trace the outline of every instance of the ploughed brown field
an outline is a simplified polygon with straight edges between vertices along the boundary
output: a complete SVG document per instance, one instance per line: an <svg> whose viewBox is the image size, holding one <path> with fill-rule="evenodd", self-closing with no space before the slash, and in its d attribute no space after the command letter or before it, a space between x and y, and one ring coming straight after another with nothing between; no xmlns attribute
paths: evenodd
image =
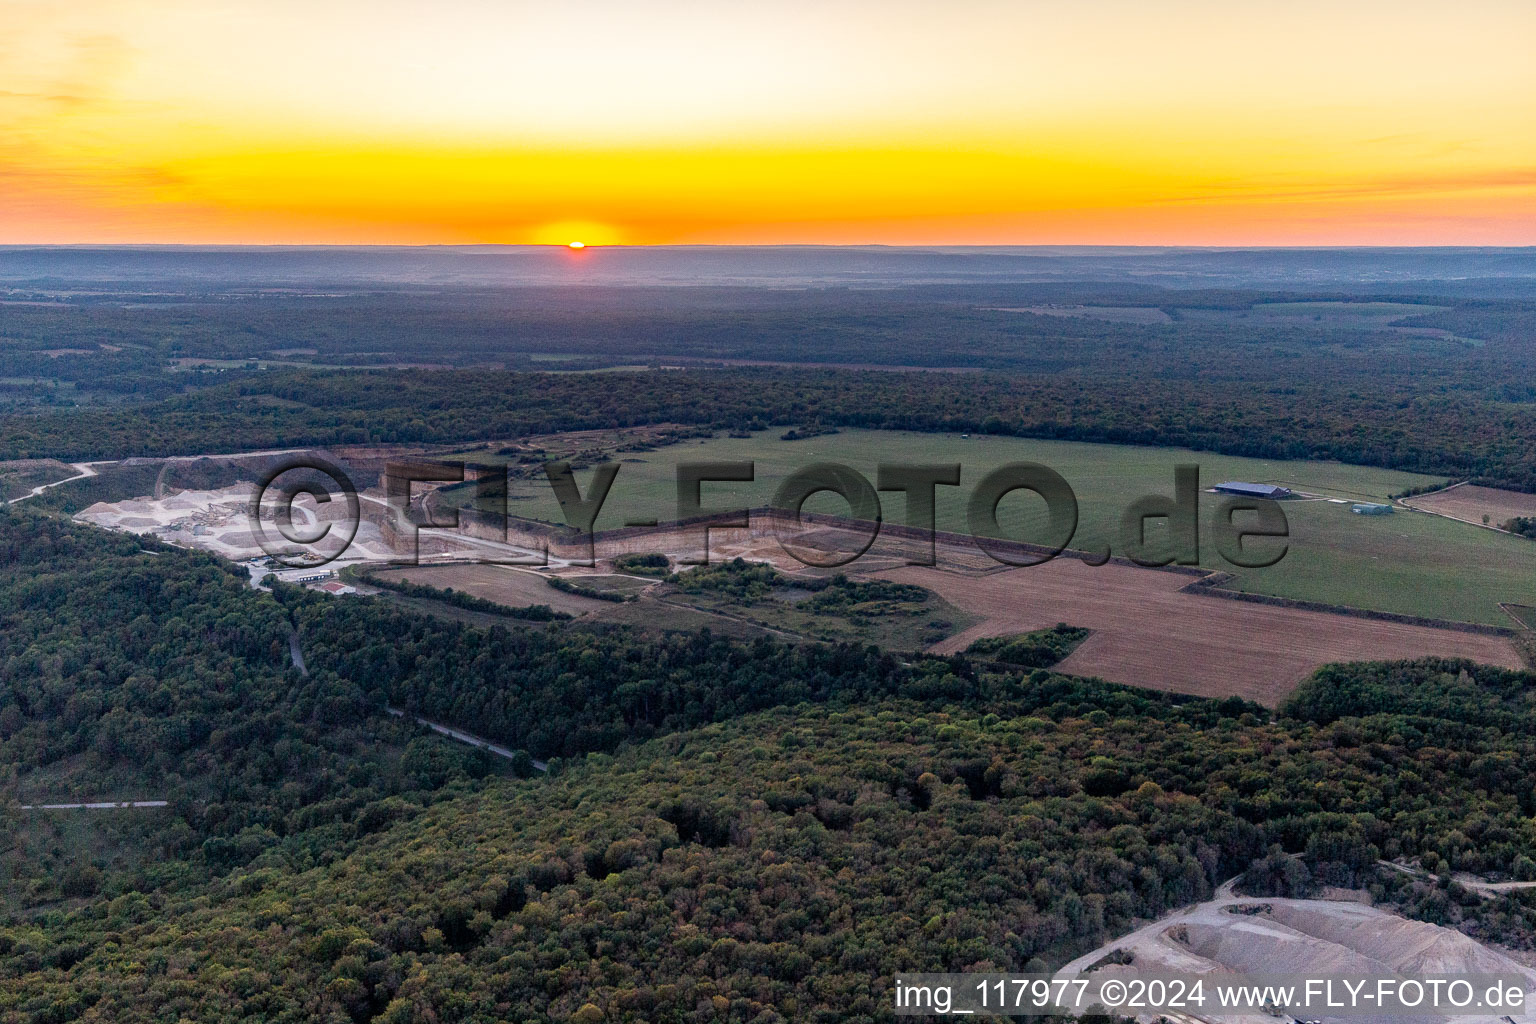
<svg viewBox="0 0 1536 1024"><path fill-rule="evenodd" d="M1473 485L1460 485L1449 489L1406 499L1405 504L1475 524L1481 524L1483 515L1489 516L1489 525L1499 526L1511 519L1522 517L1536 517L1536 495Z"/></svg>
<svg viewBox="0 0 1536 1024"><path fill-rule="evenodd" d="M1428 626L1411 625L1319 611L1287 608L1180 592L1192 576L1112 563L1093 568L1074 558L1058 558L1044 565L982 575L964 574L931 567L909 566L878 572L879 577L929 588L959 608L985 617L983 621L931 647L935 653L956 653L981 637L1037 630L1062 622L1094 630L1093 634L1059 666L1060 671L1134 685L1205 696L1238 695L1268 705L1276 704L1317 667L1330 662L1409 659L1428 656L1459 657L1515 669L1524 665L1510 638Z"/></svg>

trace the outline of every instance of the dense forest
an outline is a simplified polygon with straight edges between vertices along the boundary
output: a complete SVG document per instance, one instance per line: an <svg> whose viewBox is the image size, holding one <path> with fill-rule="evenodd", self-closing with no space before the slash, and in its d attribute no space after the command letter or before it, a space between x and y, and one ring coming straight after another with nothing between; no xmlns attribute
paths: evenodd
<svg viewBox="0 0 1536 1024"><path fill-rule="evenodd" d="M562 623L476 627L407 612L385 601L278 587L268 595L213 558L20 510L0 513L0 888L0 1021L263 1019L278 1021L697 1020L874 1020L887 1014L884 989L895 970L1016 970L1054 966L1141 919L1192 901L1279 850L1303 855L1309 879L1366 887L1391 906L1512 945L1536 946L1536 900L1516 893L1482 901L1447 880L1452 871L1535 878L1536 738L1530 675L1451 661L1329 667L1275 712L1242 701L1191 699L960 657L899 660L875 648L648 634ZM388 703L553 759L548 776L518 780L504 764L382 713ZM168 808L85 813L23 810L17 804L72 797L169 799ZM1377 858L1416 860L1432 874L1423 883L1378 870ZM304 646L307 675L289 659L290 633Z"/></svg>
<svg viewBox="0 0 1536 1024"><path fill-rule="evenodd" d="M50 457L71 460L360 443L423 443L515 438L537 433L670 422L736 430L813 421L841 426L988 433L1082 441L1175 446L1264 458L1328 459L1480 480L1491 485L1536 491L1536 452L1524 439L1536 435L1536 404L1518 404L1452 391L1421 392L1386 381L1372 389L1316 380L1281 386L1238 384L1216 387L1198 380L1096 381L1059 377L759 368L751 369L553 375L456 371L301 372L264 376L146 405L0 419L0 457Z"/></svg>
<svg viewBox="0 0 1536 1024"><path fill-rule="evenodd" d="M1164 445L1274 458L1324 458L1462 477L1536 491L1536 459L1526 441L1536 430L1536 303L1445 297L1428 284L1422 294L1162 289L1128 283L905 286L885 290L730 288L552 288L347 291L322 298L182 295L149 305L94 299L0 305L0 458L109 458L364 442L449 442L625 424L672 422L721 428L876 426ZM627 366L651 371L594 374L529 372ZM798 368L731 368L739 361L797 364Z"/></svg>
<svg viewBox="0 0 1536 1024"><path fill-rule="evenodd" d="M722 287L533 287L338 291L325 297L164 295L151 304L91 295L71 301L0 306L0 370L106 387L97 382L154 373L175 359L180 372L253 369L258 365L494 367L554 360L575 366L676 359L995 369L1034 373L1115 369L1158 377L1217 370L1221 379L1276 378L1299 368L1368 378L1372 369L1438 381L1510 361L1527 362L1536 302L1446 297L1431 284L1406 297L1361 286L1307 292L1248 289L1169 289L1122 283L1068 282L1053 284L902 286L883 289ZM1392 304L1378 316L1372 304Z"/></svg>

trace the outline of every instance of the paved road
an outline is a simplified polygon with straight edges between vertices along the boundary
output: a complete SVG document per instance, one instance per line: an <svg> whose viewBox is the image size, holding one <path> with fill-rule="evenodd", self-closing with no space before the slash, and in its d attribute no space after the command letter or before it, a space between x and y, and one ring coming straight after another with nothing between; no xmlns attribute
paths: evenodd
<svg viewBox="0 0 1536 1024"><path fill-rule="evenodd" d="M155 808L168 806L168 802L163 800L147 800L145 801L127 801L115 802L107 801L64 803L54 803L34 805L28 804L20 805L22 810L85 809Z"/></svg>
<svg viewBox="0 0 1536 1024"><path fill-rule="evenodd" d="M290 631L288 639L290 654L293 666L300 672L301 676L308 676L307 667L305 663L297 631Z"/></svg>
<svg viewBox="0 0 1536 1024"><path fill-rule="evenodd" d="M513 751L471 734L418 716L410 715L414 720L438 733L510 760L516 756ZM548 772L548 765L545 761L531 759L532 767L541 772ZM385 707L388 713L397 717L406 717L406 711L392 707Z"/></svg>

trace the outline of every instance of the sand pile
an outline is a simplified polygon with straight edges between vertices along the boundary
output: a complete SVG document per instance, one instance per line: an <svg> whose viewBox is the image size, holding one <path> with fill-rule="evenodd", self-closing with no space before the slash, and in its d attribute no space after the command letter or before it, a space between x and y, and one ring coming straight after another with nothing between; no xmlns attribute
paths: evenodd
<svg viewBox="0 0 1536 1024"><path fill-rule="evenodd" d="M1269 917L1332 944L1352 950L1384 964L1393 971L1406 976L1461 973L1498 973L1521 969L1509 958L1456 931L1427 923L1410 921L1362 906L1347 910L1330 904L1327 910L1292 903L1273 905Z"/></svg>
<svg viewBox="0 0 1536 1024"><path fill-rule="evenodd" d="M1247 973L1286 973L1376 975L1392 973L1387 964L1354 950L1285 925L1261 915L1253 916L1232 915L1230 924L1197 922L1182 926L1187 934L1183 945L1215 966L1221 966Z"/></svg>

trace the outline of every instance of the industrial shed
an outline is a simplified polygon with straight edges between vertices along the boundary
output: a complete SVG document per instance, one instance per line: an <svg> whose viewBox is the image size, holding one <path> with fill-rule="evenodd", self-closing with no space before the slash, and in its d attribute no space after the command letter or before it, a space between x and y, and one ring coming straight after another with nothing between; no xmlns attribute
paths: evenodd
<svg viewBox="0 0 1536 1024"><path fill-rule="evenodd" d="M1290 489L1275 485L1253 483L1237 481L1230 481L1217 484L1213 487L1214 492L1250 497L1273 499L1289 498L1293 494Z"/></svg>

